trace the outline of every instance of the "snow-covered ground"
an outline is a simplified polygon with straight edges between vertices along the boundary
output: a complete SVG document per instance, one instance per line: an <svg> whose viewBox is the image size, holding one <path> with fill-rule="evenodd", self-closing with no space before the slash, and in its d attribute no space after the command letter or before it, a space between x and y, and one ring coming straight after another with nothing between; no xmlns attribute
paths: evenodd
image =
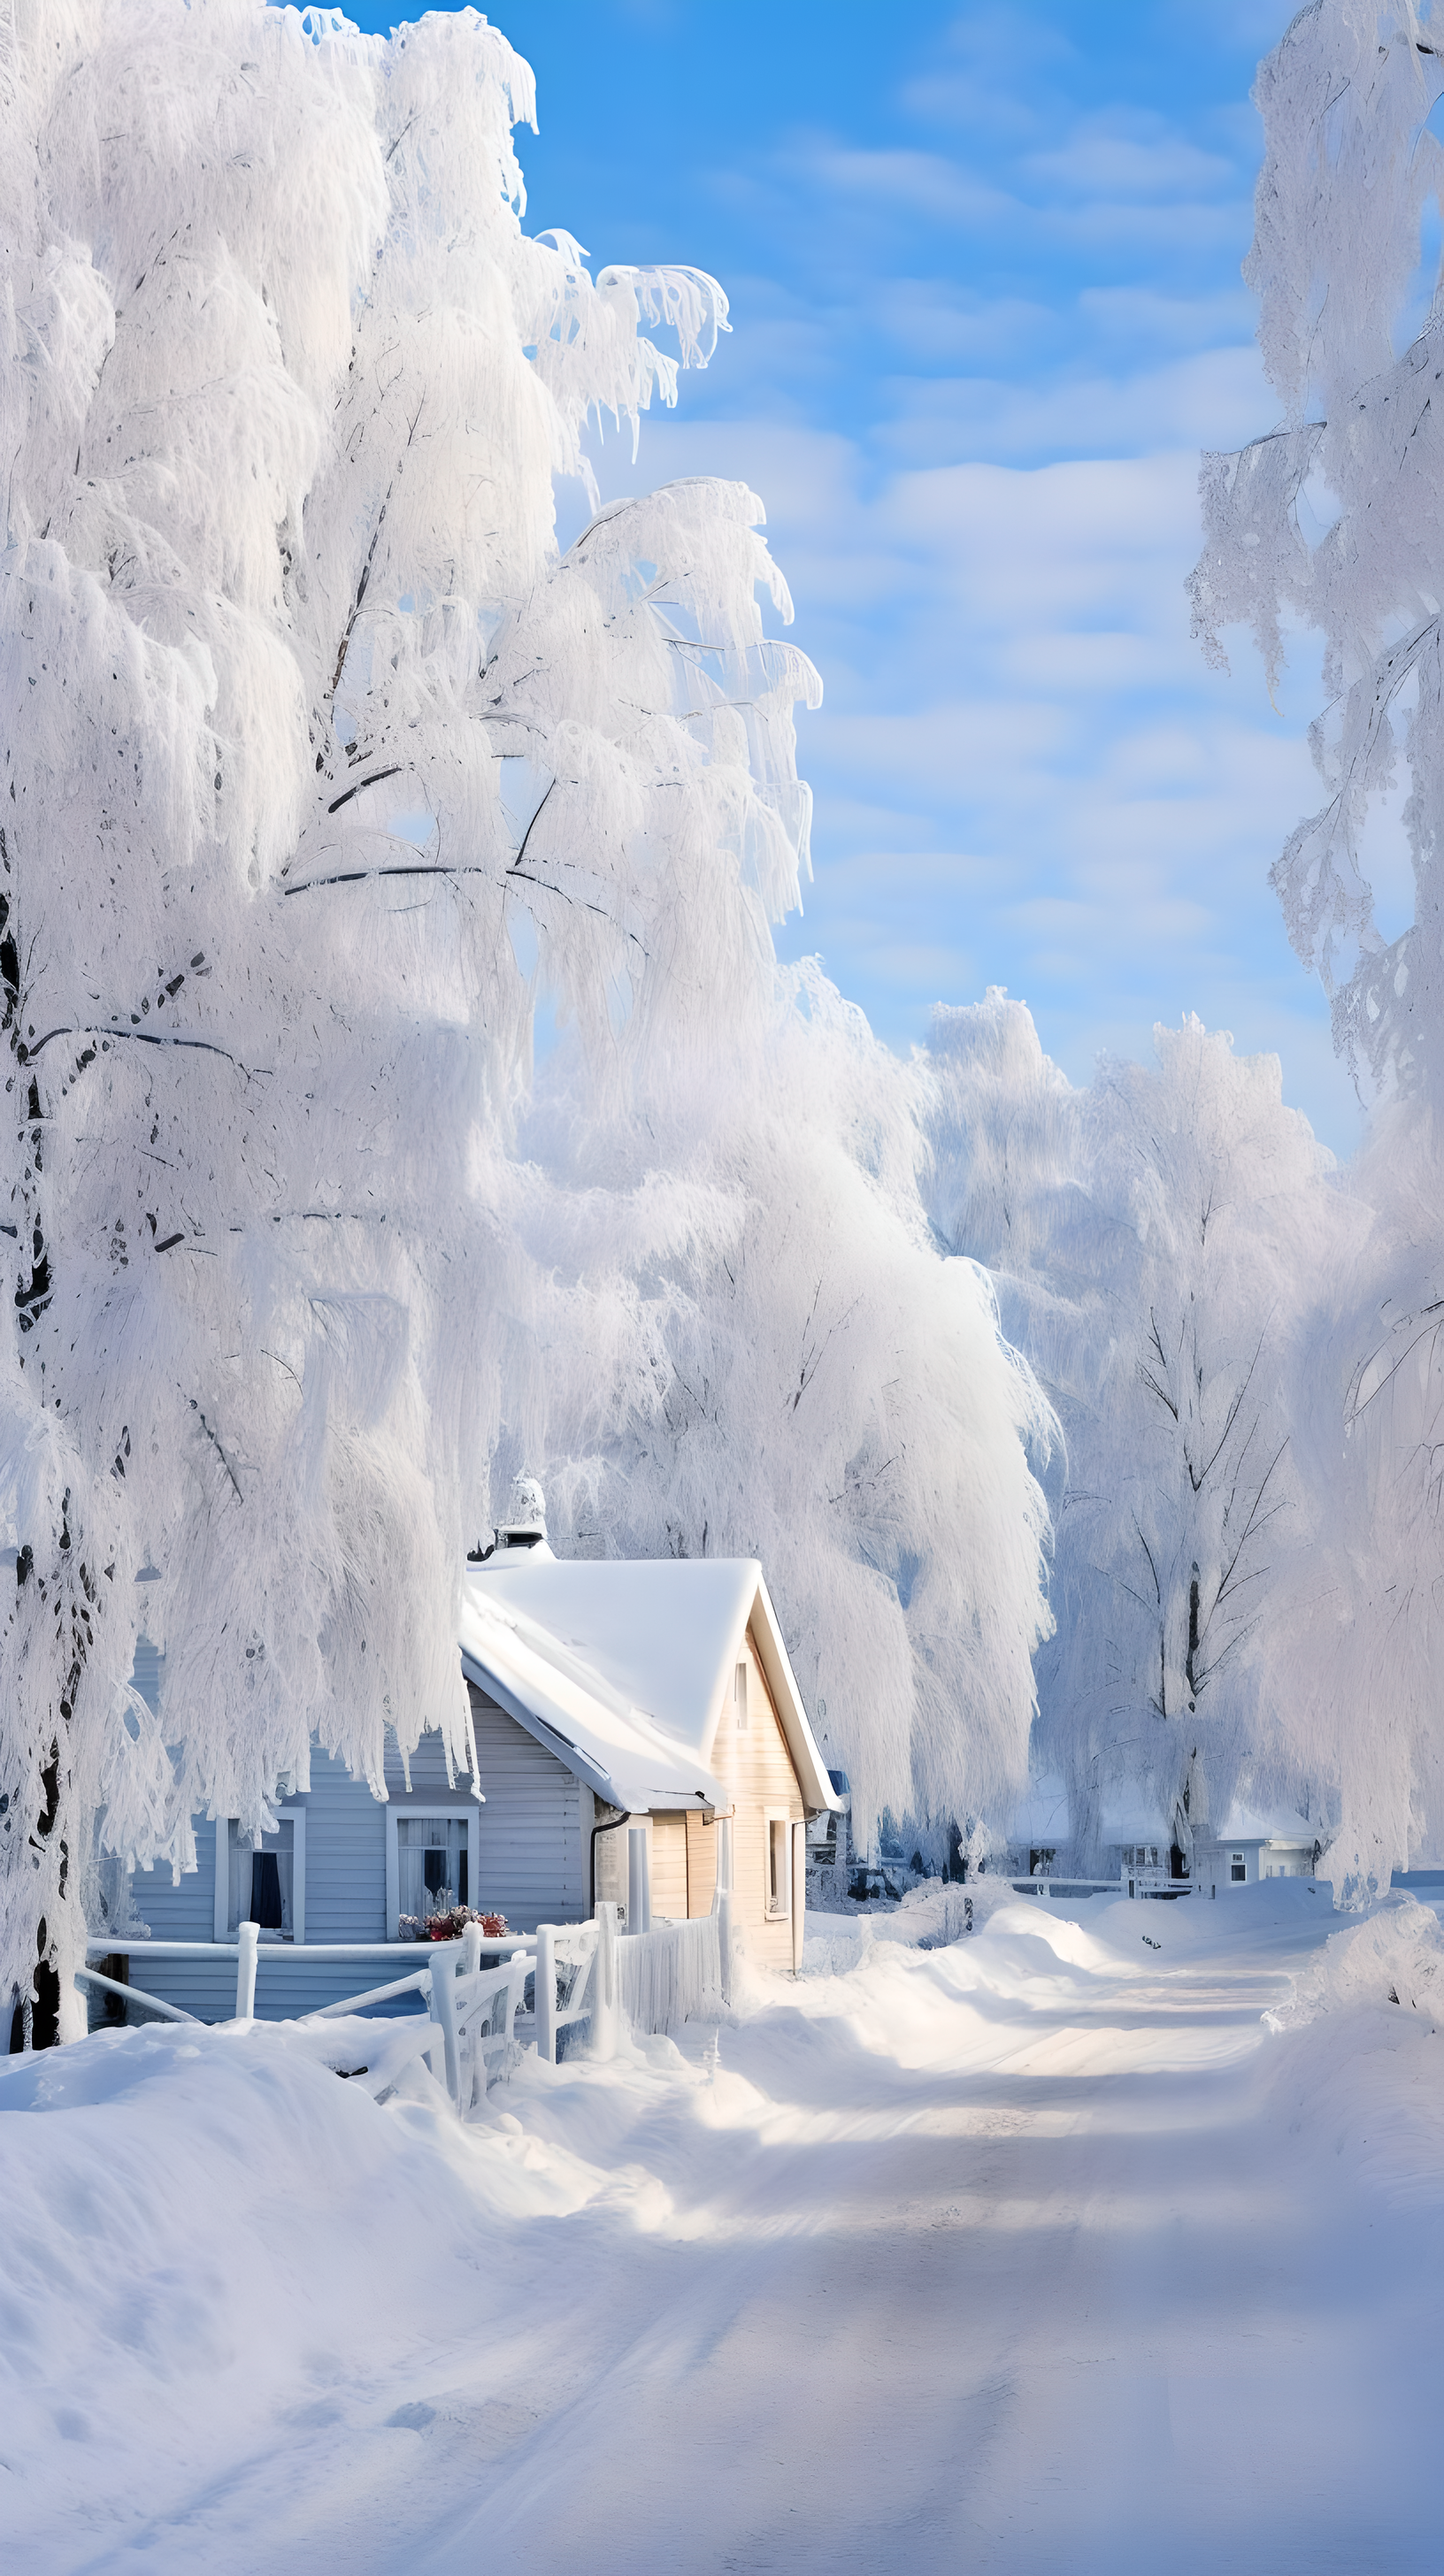
<svg viewBox="0 0 1444 2576"><path fill-rule="evenodd" d="M924 1950L894 1936L927 1925L927 1908L815 1945L802 1982L771 1985L733 2025L649 2044L624 2066L525 2066L466 2128L427 2092L378 2108L283 2029L125 2032L0 2069L0 2535L11 2567L61 2571L511 2571L1046 2569L1077 2576L1125 2565L1391 2576L1444 2564L1440 2455L1444 2212L1444 1943L1433 1915L1406 1898L1351 1926L1295 1884L1196 1906L1000 1904L972 1939Z"/></svg>

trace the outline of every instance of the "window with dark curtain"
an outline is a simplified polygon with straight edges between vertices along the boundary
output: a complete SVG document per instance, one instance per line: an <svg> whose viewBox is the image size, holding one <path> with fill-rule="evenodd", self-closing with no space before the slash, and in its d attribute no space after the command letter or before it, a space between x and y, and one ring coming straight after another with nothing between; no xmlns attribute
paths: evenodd
<svg viewBox="0 0 1444 2576"><path fill-rule="evenodd" d="M263 1929L281 1930L283 1926L283 1911L278 1857L275 1853L262 1850L252 1854L250 1919Z"/></svg>

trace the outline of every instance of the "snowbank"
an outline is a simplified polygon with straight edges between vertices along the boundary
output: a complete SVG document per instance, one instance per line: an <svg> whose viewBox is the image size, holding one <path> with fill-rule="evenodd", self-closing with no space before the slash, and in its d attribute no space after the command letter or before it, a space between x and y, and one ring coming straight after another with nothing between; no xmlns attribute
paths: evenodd
<svg viewBox="0 0 1444 2576"><path fill-rule="evenodd" d="M1376 2566L1420 2576L1437 2564L1437 2266L1444 2249L1444 2045L1428 2008L1444 1946L1430 1914L1407 1898L1346 1930L1302 1889L1279 1887L1216 1905L1047 1907L1007 1894L972 1937L945 1941L953 1890L833 1935L839 1968L757 1980L751 2002L721 2025L637 2043L614 2064L525 2062L464 2125L420 2066L384 2107L332 2070L359 2024L102 2033L66 2051L0 2066L0 2189L8 2246L0 2297L0 2517L13 2562L58 2576L117 2576L141 2557L157 2576L250 2576L257 2563L395 2576L434 2560L508 2576L585 2563L598 2576L785 2564L799 2576L938 2562L1014 2576L1103 2576L1140 2528L1166 2528L1175 2576L1210 2576L1242 2527L1254 2562L1291 2576Z"/></svg>
<svg viewBox="0 0 1444 2576"><path fill-rule="evenodd" d="M1323 2015L1408 2009L1421 2014L1431 2036L1444 2008L1444 1930L1435 1911L1406 1892L1386 1899L1360 1923L1335 1934L1297 1980L1289 2002L1265 2018L1278 2031L1305 2027Z"/></svg>

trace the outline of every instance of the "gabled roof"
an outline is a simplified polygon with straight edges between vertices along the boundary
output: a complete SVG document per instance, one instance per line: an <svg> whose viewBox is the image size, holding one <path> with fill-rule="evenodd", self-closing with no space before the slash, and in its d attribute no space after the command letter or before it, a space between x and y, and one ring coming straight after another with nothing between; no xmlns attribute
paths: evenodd
<svg viewBox="0 0 1444 2576"><path fill-rule="evenodd" d="M1071 1839L1071 1822L1066 1783L1059 1773L1035 1776L1030 1782L1027 1794L1014 1813L1007 1828L1010 1843L1034 1846L1067 1844Z"/></svg>
<svg viewBox="0 0 1444 2576"><path fill-rule="evenodd" d="M1310 1846L1321 1837L1319 1829L1294 1811L1285 1807L1257 1811L1241 1803L1234 1803L1216 1833L1217 1842L1279 1842L1290 1845Z"/></svg>
<svg viewBox="0 0 1444 2576"><path fill-rule="evenodd" d="M839 1807L801 1702L760 1567L756 1560L561 1561L536 1548L506 1551L485 1565L468 1566L464 1582L460 1642L466 1674L609 1802L636 1811L728 1802L709 1766L723 1701L749 1625L793 1760L805 1806L816 1809Z"/></svg>
<svg viewBox="0 0 1444 2576"><path fill-rule="evenodd" d="M1121 1786L1104 1795L1099 1824L1099 1839L1105 1847L1145 1843L1151 1845L1171 1845L1172 1827L1165 1820L1162 1808L1154 1803L1151 1795L1140 1789Z"/></svg>

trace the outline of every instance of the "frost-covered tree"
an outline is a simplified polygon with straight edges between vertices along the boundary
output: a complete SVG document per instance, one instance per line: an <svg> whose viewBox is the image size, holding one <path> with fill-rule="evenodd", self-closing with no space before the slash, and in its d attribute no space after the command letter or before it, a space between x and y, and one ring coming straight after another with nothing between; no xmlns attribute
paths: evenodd
<svg viewBox="0 0 1444 2576"><path fill-rule="evenodd" d="M1273 872L1292 940L1332 993L1335 1042L1381 1107L1352 1183L1376 1221L1359 1255L1321 1279L1317 1345L1295 1409L1296 1446L1320 1515L1311 1561L1298 1567L1294 1619L1281 1638L1282 1707L1301 1706L1341 1786L1343 1868L1363 1887L1441 1828L1436 1673L1439 1659L1436 1321L1444 1285L1439 1223L1438 1121L1444 1105L1444 427L1444 289L1425 248L1444 173L1433 113L1444 89L1444 28L1436 8L1321 0L1298 15L1258 76L1266 143L1247 275L1260 299L1262 352L1284 414L1278 426L1238 454L1204 460L1205 546L1193 583L1197 628L1216 661L1221 627L1250 624L1272 680L1291 620L1323 633L1328 701L1310 736L1327 799L1292 835ZM1370 855L1385 829L1402 827L1413 872L1413 919L1389 939L1378 924ZM1380 800L1402 788L1397 825L1390 826Z"/></svg>
<svg viewBox="0 0 1444 2576"><path fill-rule="evenodd" d="M1444 1301L1440 1291L1439 1214L1444 1177L1436 1118L1413 1102L1381 1109L1349 1174L1349 1238L1322 1269L1291 1401L1295 1459L1309 1499L1308 1538L1285 1566L1282 1616L1266 1641L1265 1685L1278 1739L1295 1778L1327 1783L1338 1824L1328 1860L1337 1886L1356 1899L1387 1888L1392 1869L1437 1852L1444 1827L1444 1733L1439 1724L1441 1510L1444 1494Z"/></svg>
<svg viewBox="0 0 1444 2576"><path fill-rule="evenodd" d="M1031 1361L1064 1426L1067 1480L1058 1498L1052 1603L1057 1633L1039 1657L1040 1757L1071 1775L1076 1831L1090 1843L1110 1794L1124 1780L1150 1790L1187 1847L1199 1788L1223 1796L1248 1758L1267 1767L1281 1747L1272 1711L1260 1707L1261 1648L1282 1613L1284 1567L1300 1543L1302 1499L1290 1451L1295 1349L1318 1274L1341 1238L1337 1194L1325 1184L1330 1159L1283 1100L1277 1059L1235 1057L1229 1040L1192 1022L1155 1032L1156 1066L1105 1061L1087 1092L1073 1092L1043 1055L1026 1008L992 992L981 1007L936 1014L929 1051L936 1085L934 1211L946 1238L994 1270L1005 1329Z"/></svg>
<svg viewBox="0 0 1444 2576"><path fill-rule="evenodd" d="M544 1465L553 1525L573 1547L609 1553L754 1554L762 1558L829 1761L849 1772L859 1832L886 1806L918 1816L980 1811L1015 1796L1025 1777L1034 1694L1029 1655L1047 1628L1043 1552L1047 1513L1027 1452L1046 1456L1053 1423L1030 1372L1001 1339L991 1285L974 1262L941 1256L919 1190L925 1158L918 1074L885 1049L815 968L770 969L684 1048L681 1028L645 1055L625 1104L607 1113L593 1100L579 1058L554 1058L525 1139L538 1159L522 1229L551 1286L540 1415L527 1434Z"/></svg>
<svg viewBox="0 0 1444 2576"><path fill-rule="evenodd" d="M372 41L334 17L235 0L18 0L0 37L0 231L5 550L0 562L0 696L6 711L0 850L0 964L7 1071L3 1188L10 1285L0 1337L0 1473L17 1586L0 1631L0 1992L69 2027L83 1857L96 1810L114 1849L187 1861L187 1817L208 1808L260 1826L281 1771L305 1781L310 1732L379 1783L384 1730L439 1725L459 1759L467 1725L452 1643L458 1565L475 1528L532 1276L490 1182L527 1065L538 982L609 1071L669 994L699 1010L766 949L766 919L794 899L807 828L790 712L812 675L762 633L757 582L786 609L740 488L694 483L601 515L564 557L554 544L553 475L586 471L579 440L589 410L636 416L676 375L642 326L667 325L685 362L704 358L726 308L711 282L687 270L590 274L568 236L526 237L511 126L532 113L527 66L470 10ZM168 1658L164 1734L126 1687L141 1609Z"/></svg>

